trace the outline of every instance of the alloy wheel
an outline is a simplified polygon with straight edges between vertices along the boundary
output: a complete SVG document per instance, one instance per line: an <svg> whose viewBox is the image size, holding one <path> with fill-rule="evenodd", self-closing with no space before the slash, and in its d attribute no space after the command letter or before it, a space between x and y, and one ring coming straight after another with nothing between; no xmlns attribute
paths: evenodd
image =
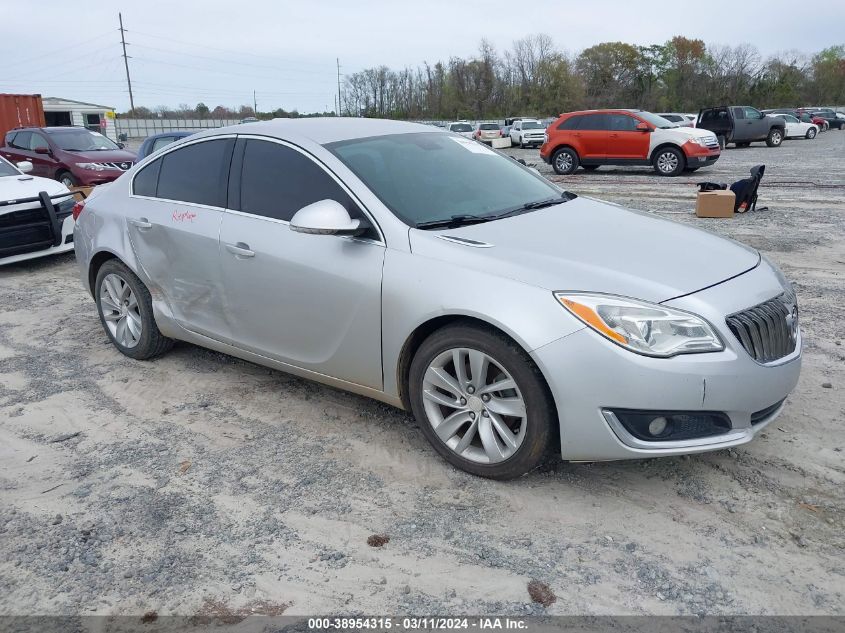
<svg viewBox="0 0 845 633"><path fill-rule="evenodd" d="M74 186L74 182L71 178L67 176L63 176L60 181L62 184L69 188Z"/></svg>
<svg viewBox="0 0 845 633"><path fill-rule="evenodd" d="M672 173L678 168L679 160L676 154L672 152L665 152L659 155L657 162L658 169L663 173Z"/></svg>
<svg viewBox="0 0 845 633"><path fill-rule="evenodd" d="M556 166L559 171L566 171L572 168L573 161L572 156L566 152L560 152L555 160Z"/></svg>
<svg viewBox="0 0 845 633"><path fill-rule="evenodd" d="M470 348L453 348L440 353L430 363L423 377L423 403L427 419L442 442L458 456L476 463L491 464L507 460L520 448L525 437L527 421L525 401L515 381L502 365L486 353Z"/></svg>
<svg viewBox="0 0 845 633"><path fill-rule="evenodd" d="M100 305L103 318L109 331L116 342L126 348L132 348L139 344L142 332L142 321L137 298L128 283L120 276L114 273L110 273L103 278L100 288Z"/></svg>

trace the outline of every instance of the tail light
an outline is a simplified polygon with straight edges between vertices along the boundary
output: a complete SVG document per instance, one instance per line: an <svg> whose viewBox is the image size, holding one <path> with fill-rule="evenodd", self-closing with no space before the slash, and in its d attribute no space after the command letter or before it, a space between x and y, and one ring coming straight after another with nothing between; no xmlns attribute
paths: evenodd
<svg viewBox="0 0 845 633"><path fill-rule="evenodd" d="M85 203L84 201L79 201L74 204L72 211L72 216L74 221L76 221L84 209Z"/></svg>

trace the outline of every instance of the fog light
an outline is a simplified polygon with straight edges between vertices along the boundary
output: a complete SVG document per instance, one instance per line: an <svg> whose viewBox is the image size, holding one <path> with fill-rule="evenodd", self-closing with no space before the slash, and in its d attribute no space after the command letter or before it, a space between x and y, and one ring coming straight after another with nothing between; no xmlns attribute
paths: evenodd
<svg viewBox="0 0 845 633"><path fill-rule="evenodd" d="M667 426L667 419L664 417L656 417L649 423L648 428L649 433L653 436L658 436L662 434L665 430Z"/></svg>
<svg viewBox="0 0 845 633"><path fill-rule="evenodd" d="M724 412L698 411L677 411L614 409L608 410L628 433L638 440L654 442L683 441L715 436L730 432L732 428L730 419Z"/></svg>

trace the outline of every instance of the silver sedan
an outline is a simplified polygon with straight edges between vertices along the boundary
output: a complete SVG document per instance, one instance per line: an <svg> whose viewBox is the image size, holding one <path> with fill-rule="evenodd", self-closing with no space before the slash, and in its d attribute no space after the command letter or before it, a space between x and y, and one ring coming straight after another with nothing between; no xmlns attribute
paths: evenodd
<svg viewBox="0 0 845 633"><path fill-rule="evenodd" d="M801 342L795 293L777 268L755 250L700 230L565 192L515 160L461 136L410 123L361 119L306 119L265 122L204 132L178 142L146 159L109 186L97 188L77 215L74 244L82 280L94 299L105 331L120 353L144 360L166 352L176 340L186 341L384 401L413 412L433 448L455 466L483 477L510 478L529 472L553 449L568 460L605 460L681 454L723 448L747 442L780 413L800 371Z"/></svg>

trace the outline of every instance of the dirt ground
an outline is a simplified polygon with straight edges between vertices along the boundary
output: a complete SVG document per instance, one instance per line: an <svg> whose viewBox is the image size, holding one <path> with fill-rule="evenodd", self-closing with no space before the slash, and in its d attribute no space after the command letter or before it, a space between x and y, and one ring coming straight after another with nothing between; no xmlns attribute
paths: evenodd
<svg viewBox="0 0 845 633"><path fill-rule="evenodd" d="M805 342L803 374L781 417L749 446L693 457L575 465L556 460L517 482L495 483L458 472L436 457L408 415L381 404L185 344L155 362L137 362L121 356L108 342L70 255L0 269L0 614L189 614L233 611L275 614L353 613L424 614L845 614L845 326L845 132L832 131L813 141L789 140L780 148L728 149L714 167L677 179L658 178L646 169L606 169L554 179L580 195L596 196L743 240L771 257L797 285ZM734 181L760 162L768 166L759 201L770 208L727 220L699 220L692 215L696 180ZM531 600L527 587L532 579L547 584L557 599L547 609ZM536 150L510 150L547 172ZM390 537L380 548L367 544L372 534Z"/></svg>

